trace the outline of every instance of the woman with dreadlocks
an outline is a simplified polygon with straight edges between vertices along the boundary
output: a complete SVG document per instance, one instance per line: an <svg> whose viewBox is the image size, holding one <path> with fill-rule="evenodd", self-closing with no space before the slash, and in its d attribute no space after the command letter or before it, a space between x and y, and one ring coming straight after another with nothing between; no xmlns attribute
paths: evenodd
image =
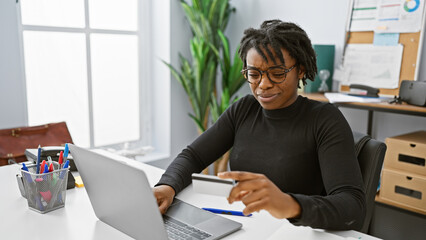
<svg viewBox="0 0 426 240"><path fill-rule="evenodd" d="M314 79L317 71L315 54L310 40L305 31L295 24L276 20L263 22L259 29L250 28L245 31L240 46L239 54L244 64L242 73L249 83L252 94L242 98L229 107L219 120L178 155L165 172L159 182L153 190L162 213L166 211L176 194L191 183L191 174L200 172L230 149L230 171L217 174L222 178L229 178L239 181L228 197L228 202L241 201L245 204L244 214L265 210L277 218L285 218L294 224L327 229L361 229L365 214L365 197L360 169L355 154L352 132L347 122L339 110L331 104L314 101L298 95L297 91L299 84L306 84L306 79Z"/></svg>

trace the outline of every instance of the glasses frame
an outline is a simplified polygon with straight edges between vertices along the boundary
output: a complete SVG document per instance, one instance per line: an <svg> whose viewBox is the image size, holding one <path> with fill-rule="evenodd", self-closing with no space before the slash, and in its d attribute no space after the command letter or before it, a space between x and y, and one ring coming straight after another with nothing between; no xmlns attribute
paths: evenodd
<svg viewBox="0 0 426 240"><path fill-rule="evenodd" d="M266 73L267 78L268 76L269 81L275 84L279 84L285 81L288 73L294 68L295 68L297 64L294 64L293 66L289 68L285 68L285 66L283 65L275 66L271 67L264 71L258 69L253 67L247 68L242 69L241 72L246 80L251 84L259 84L261 81L263 77L263 73ZM269 71L272 69L278 69L276 68L283 69L284 71L284 76L282 81L272 81L269 75ZM247 71L250 70L255 70L259 72L260 74L260 78L258 82L253 83L248 80Z"/></svg>

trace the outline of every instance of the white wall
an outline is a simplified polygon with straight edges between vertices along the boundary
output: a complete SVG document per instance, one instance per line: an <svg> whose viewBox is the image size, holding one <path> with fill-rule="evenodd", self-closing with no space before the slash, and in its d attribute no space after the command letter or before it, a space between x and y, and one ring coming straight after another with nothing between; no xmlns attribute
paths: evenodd
<svg viewBox="0 0 426 240"><path fill-rule="evenodd" d="M151 38L144 41L153 43L149 53L151 57L151 84L150 88L154 96L149 100L153 108L150 114L153 125L151 130L154 134L151 142L162 154L159 156L175 156L197 136L196 128L192 121L187 114L191 109L186 96L181 86L175 80L171 80L170 73L167 68L161 61L171 62L173 66L178 66L178 51L187 57L189 54L188 43L191 33L180 5L180 1L174 0L160 0L151 2L150 17L152 33ZM21 57L16 6L15 0L0 0L0 129L24 126L28 124L27 118L25 84L23 74L23 65ZM169 162L171 158L167 157L163 166Z"/></svg>

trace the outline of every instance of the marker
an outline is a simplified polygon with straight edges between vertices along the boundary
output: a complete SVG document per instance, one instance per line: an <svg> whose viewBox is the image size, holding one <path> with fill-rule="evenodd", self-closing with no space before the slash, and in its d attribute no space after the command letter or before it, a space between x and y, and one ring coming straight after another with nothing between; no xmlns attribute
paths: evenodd
<svg viewBox="0 0 426 240"><path fill-rule="evenodd" d="M45 180L49 179L48 178L48 174L45 173L49 173L49 168L47 163L46 165L45 163L44 168L43 174L44 174L42 178Z"/></svg>
<svg viewBox="0 0 426 240"><path fill-rule="evenodd" d="M40 165L41 151L41 147L39 144L38 148L38 152L36 166L36 173L37 175L40 171Z"/></svg>
<svg viewBox="0 0 426 240"><path fill-rule="evenodd" d="M62 170L60 174L60 179L63 179L65 174L67 171L66 170ZM67 160L64 165L63 168L63 169L67 169L69 165L69 160Z"/></svg>
<svg viewBox="0 0 426 240"><path fill-rule="evenodd" d="M68 156L69 150L68 143L66 143L65 146L63 157L64 157L64 161L66 161Z"/></svg>
<svg viewBox="0 0 426 240"><path fill-rule="evenodd" d="M43 174L45 169L46 162L47 161L43 160L40 166L40 171L36 173L39 174Z"/></svg>
<svg viewBox="0 0 426 240"><path fill-rule="evenodd" d="M252 214L246 215L244 215L242 211L225 210L221 209L211 208L201 208L204 210L209 211L213 213L222 214L232 215L239 216L243 216L247 217L252 216Z"/></svg>
<svg viewBox="0 0 426 240"><path fill-rule="evenodd" d="M38 178L34 181L36 181L37 188L40 194L44 200L48 203L49 203L52 197L52 195L47 184L42 182L44 181L43 178Z"/></svg>
<svg viewBox="0 0 426 240"><path fill-rule="evenodd" d="M63 168L62 167L63 161L63 151L60 151L59 160L58 158L59 169Z"/></svg>
<svg viewBox="0 0 426 240"><path fill-rule="evenodd" d="M31 193L35 195L34 196L36 203L36 208L40 210L40 211L44 211L45 210L44 206L41 201L42 194L40 194L40 192L39 187L40 189L42 184L40 184L43 179L41 178L37 178L33 181L35 182L33 186L35 186L35 193Z"/></svg>

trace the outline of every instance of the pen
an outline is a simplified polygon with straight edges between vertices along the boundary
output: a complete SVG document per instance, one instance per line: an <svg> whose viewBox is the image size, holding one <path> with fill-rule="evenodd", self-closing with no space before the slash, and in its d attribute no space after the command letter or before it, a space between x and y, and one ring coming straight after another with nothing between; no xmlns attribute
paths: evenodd
<svg viewBox="0 0 426 240"><path fill-rule="evenodd" d="M25 164L26 163L22 163L22 170L29 172L29 170Z"/></svg>
<svg viewBox="0 0 426 240"><path fill-rule="evenodd" d="M36 202L37 205L39 201L36 200L40 200L33 194L32 190L34 187L34 181L33 183L30 173L29 175L29 170L25 164L26 163L22 163L22 170L26 172L22 172L22 173L24 176L29 185L28 189L27 187L26 197L31 203L31 205L34 205L34 199ZM41 201L39 204L41 205Z"/></svg>
<svg viewBox="0 0 426 240"><path fill-rule="evenodd" d="M41 151L41 147L39 144L38 148L38 152L36 166L36 173L37 175L40 171L40 165Z"/></svg>
<svg viewBox="0 0 426 240"><path fill-rule="evenodd" d="M69 166L69 160L67 160L64 165L64 166L59 175L59 179L56 184L55 187L53 195L53 199L57 199L58 204L59 203L63 203L61 191L62 191L65 174L69 171L67 169ZM49 206L53 206L53 202L51 202Z"/></svg>
<svg viewBox="0 0 426 240"><path fill-rule="evenodd" d="M244 215L242 211L225 210L221 209L211 208L201 208L204 210L209 211L215 213L221 214L225 214L239 216L244 216L248 217L253 215L252 214Z"/></svg>
<svg viewBox="0 0 426 240"><path fill-rule="evenodd" d="M32 183L32 179L30 173L29 175L29 170L25 164L26 163L22 163L23 167L22 165L22 170L26 171L26 173L23 173L28 183L30 184Z"/></svg>
<svg viewBox="0 0 426 240"><path fill-rule="evenodd" d="M52 160L51 156L47 156L47 158L49 165L52 164Z"/></svg>
<svg viewBox="0 0 426 240"><path fill-rule="evenodd" d="M36 183L33 182L28 168L25 164L26 163L22 163L22 170L26 171L24 172L22 172L26 179L30 187L26 188L29 191L25 194L27 195L27 199L31 202L31 205L33 205L33 197L35 201L35 207L42 211L44 210L44 208L39 195L38 194L33 192L33 189L38 187L37 186Z"/></svg>

